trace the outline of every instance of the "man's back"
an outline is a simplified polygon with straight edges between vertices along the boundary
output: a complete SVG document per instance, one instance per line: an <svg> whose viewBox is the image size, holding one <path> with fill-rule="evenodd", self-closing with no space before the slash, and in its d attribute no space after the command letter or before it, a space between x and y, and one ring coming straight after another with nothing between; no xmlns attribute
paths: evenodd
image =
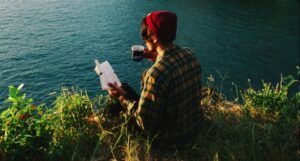
<svg viewBox="0 0 300 161"><path fill-rule="evenodd" d="M142 119L146 130L159 134L157 137L157 141L163 144L175 144L180 141L195 135L198 131L202 118L202 114L200 106L201 96L201 72L200 66L196 59L190 50L175 46L172 48L166 50L163 54L158 57L156 62L148 71L144 80L145 85L141 96L145 98L140 104L138 112ZM149 99L157 105L153 107L148 106L147 100Z"/></svg>

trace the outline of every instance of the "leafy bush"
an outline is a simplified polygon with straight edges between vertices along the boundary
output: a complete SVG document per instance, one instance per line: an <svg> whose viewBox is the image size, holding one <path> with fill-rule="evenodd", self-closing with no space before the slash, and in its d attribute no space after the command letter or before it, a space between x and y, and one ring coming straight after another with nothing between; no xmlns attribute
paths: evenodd
<svg viewBox="0 0 300 161"><path fill-rule="evenodd" d="M9 96L3 107L8 107L0 113L0 160L32 161L39 160L51 161L70 160L74 161L89 160L203 160L268 160L272 161L295 160L299 157L299 146L298 142L300 117L299 107L300 103L300 91L289 94L290 88L299 81L289 77L280 79L280 83L274 87L269 83L264 82L262 89L256 90L251 87L242 93L243 103L231 102L221 98L223 96L210 88L204 88L202 102L205 113L205 117L199 137L192 148L186 150L173 153L154 151L151 145L151 141L136 133L129 132L131 125L131 121L122 111L116 110L121 113L117 115L108 114L117 112L112 110L116 105L116 101L104 96L97 96L91 99L84 91L63 89L49 109L44 105L34 105L33 100L27 97L21 91L22 86L17 87L9 86ZM211 88L213 84L208 84Z"/></svg>
<svg viewBox="0 0 300 161"><path fill-rule="evenodd" d="M51 135L52 131L47 126L49 121L44 117L45 111L45 106L43 105L36 106L32 103L32 99L27 99L25 94L23 94L20 92L22 85L17 88L10 86L9 89L9 96L6 102L8 108L1 113L0 116L1 123L0 126L0 147L2 154L6 155L1 157L9 159L7 160L18 160L26 158L35 158L39 160L43 158L47 152L47 148L49 147L49 143L51 139Z"/></svg>
<svg viewBox="0 0 300 161"><path fill-rule="evenodd" d="M291 88L295 87L299 89L299 81L290 76L282 78L280 82L275 87L270 83L263 82L263 88L257 90L251 87L242 93L242 102L240 103L224 100L214 101L211 93L205 94L204 102L206 121L203 125L199 141L196 146L198 153L202 154L199 158L204 158L200 160L265 160L269 161L296 160L299 158L299 140L300 106L300 90L293 91ZM212 84L208 84L210 88Z"/></svg>
<svg viewBox="0 0 300 161"><path fill-rule="evenodd" d="M74 158L78 158L78 154L81 157L88 157L84 155L91 155L89 152L93 150L98 140L98 135L101 131L97 124L93 123L89 121L89 117L97 115L94 111L95 105L95 101L90 99L87 94L80 92L75 91L71 91L67 89L63 89L61 93L57 98L54 104L53 111L51 118L52 122L51 126L52 126L54 132L53 135L53 140L51 144L52 146L50 152L55 156L59 156L58 158L61 160L67 160L71 155L73 159Z"/></svg>
<svg viewBox="0 0 300 161"><path fill-rule="evenodd" d="M281 79L279 83L274 87L269 83L263 82L263 86L261 90L256 90L251 87L250 87L242 94L245 106L245 107L252 108L259 110L266 113L267 112L279 112L279 114L283 114L290 110L295 111L295 109L299 107L300 97L299 98L300 93L299 91L293 96L289 96L290 87L295 84L299 83L299 81L295 79L291 76L287 77L281 77Z"/></svg>

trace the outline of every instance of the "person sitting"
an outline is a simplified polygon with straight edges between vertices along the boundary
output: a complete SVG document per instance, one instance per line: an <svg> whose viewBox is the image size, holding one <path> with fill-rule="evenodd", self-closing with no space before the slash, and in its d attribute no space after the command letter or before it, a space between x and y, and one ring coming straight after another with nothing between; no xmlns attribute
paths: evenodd
<svg viewBox="0 0 300 161"><path fill-rule="evenodd" d="M199 132L203 116L200 104L201 98L201 67L194 54L190 49L181 47L173 43L176 37L177 23L177 18L176 14L168 11L155 11L144 17L141 24L141 35L146 44L147 48L144 52L144 57L155 62L145 73L142 79L143 87L139 99L132 99L124 88L112 83L108 84L110 88L108 91L110 96L118 99L127 112L126 113L134 117L138 126L144 134L151 137L155 137L153 144L154 146L170 148L173 147L177 148L192 142L196 137Z"/></svg>

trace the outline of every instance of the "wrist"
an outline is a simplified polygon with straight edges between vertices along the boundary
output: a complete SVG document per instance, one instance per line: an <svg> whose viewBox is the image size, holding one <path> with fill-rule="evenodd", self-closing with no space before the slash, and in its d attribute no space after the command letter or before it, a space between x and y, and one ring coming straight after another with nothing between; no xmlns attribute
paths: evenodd
<svg viewBox="0 0 300 161"><path fill-rule="evenodd" d="M119 101L122 105L127 106L128 106L129 101L130 102L127 96L125 95L120 95L118 98Z"/></svg>
<svg viewBox="0 0 300 161"><path fill-rule="evenodd" d="M121 102L123 102L125 100L125 96L121 94L121 95L118 96L118 100Z"/></svg>
<svg viewBox="0 0 300 161"><path fill-rule="evenodd" d="M128 99L127 94L122 94L118 96L118 100L123 103L127 102Z"/></svg>

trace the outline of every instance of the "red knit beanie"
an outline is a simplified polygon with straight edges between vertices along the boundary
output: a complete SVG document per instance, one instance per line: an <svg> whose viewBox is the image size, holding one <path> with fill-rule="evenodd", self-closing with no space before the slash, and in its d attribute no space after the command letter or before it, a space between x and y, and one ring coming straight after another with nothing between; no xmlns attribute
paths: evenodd
<svg viewBox="0 0 300 161"><path fill-rule="evenodd" d="M149 13L146 17L146 22L151 32L156 35L162 40L166 41L171 42L176 39L177 20L177 18L176 14L168 11L154 11L156 12Z"/></svg>

